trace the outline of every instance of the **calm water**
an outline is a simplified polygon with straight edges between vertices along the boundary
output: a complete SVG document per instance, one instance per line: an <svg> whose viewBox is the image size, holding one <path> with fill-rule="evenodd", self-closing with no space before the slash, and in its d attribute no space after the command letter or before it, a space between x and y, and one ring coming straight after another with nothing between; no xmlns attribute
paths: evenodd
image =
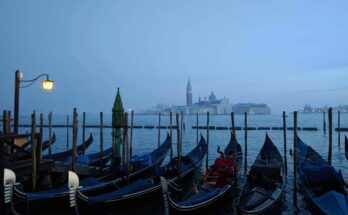
<svg viewBox="0 0 348 215"><path fill-rule="evenodd" d="M298 115L298 127L317 127L319 131L298 131L299 135L304 142L311 146L320 154L327 159L328 149L328 132L324 135L323 128L323 118L321 114L314 115ZM298 197L299 201L300 211L296 212L292 206L293 174L293 163L289 155L289 150L293 145L293 131L287 131L287 144L288 170L287 183L285 193L283 214L310 214L305 209L305 204L302 200L302 195ZM134 129L133 136L133 153L138 154L148 152L157 147L158 129ZM333 156L332 165L341 170L346 180L348 180L348 164L344 154L344 138L345 132L341 132L341 148L338 147L338 132L333 131ZM216 150L218 144L222 148L228 144L230 137L230 130L210 130L209 155L209 160L211 164L217 156ZM266 131L256 130L250 130L248 133L248 168L252 164L264 141ZM184 117L185 127L183 134L183 155L188 152L196 145L196 130L190 127L196 125L196 115L189 115ZM248 127L282 127L282 118L280 114L278 115L262 115L248 116ZM67 139L67 135L66 128L53 128L57 136L57 141L53 146L53 152L61 151L66 149ZM152 115L135 115L134 120L134 125L158 125L158 116ZM231 126L231 120L229 115L210 115L210 126ZM282 154L284 149L283 142L283 131L269 130L268 133L271 138ZM99 150L99 128L86 129L86 135L90 129L94 136L94 143L88 150L88 152L94 152ZM104 148L111 146L111 129L105 127L104 132ZM87 115L87 125L99 125L99 119L97 115ZM53 115L53 124L66 124L66 116ZM237 138L244 151L244 131L237 131ZM244 116L236 115L235 120L236 126L244 127ZM348 115L341 114L341 127L348 127ZM162 116L161 121L161 125L169 126L169 116ZM199 125L206 126L206 115L199 115ZM289 114L287 118L287 127L293 127L293 115ZM104 115L104 125L111 125L111 115ZM20 117L20 123L30 123L29 117ZM161 129L161 143L165 138L167 129ZM334 113L333 128L337 128L337 115ZM72 138L72 128L69 131L69 145L71 148ZM81 142L82 138L81 128L79 127L78 142ZM154 213L153 206L148 209L145 208L140 210ZM219 210L218 214L227 214L231 211ZM239 187L243 187L244 176L242 176ZM205 137L207 132L201 129L199 132ZM20 128L20 132L25 132L28 128ZM176 132L173 131L174 142L176 142ZM45 129L44 137L47 137L47 129ZM160 202L156 205L162 206ZM80 125L82 120L80 116ZM168 161L167 157L164 163Z"/></svg>

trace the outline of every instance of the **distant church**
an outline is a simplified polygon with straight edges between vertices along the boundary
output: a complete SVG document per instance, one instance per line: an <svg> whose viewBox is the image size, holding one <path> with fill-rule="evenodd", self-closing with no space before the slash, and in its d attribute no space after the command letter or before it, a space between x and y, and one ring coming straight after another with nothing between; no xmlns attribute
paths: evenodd
<svg viewBox="0 0 348 215"><path fill-rule="evenodd" d="M217 98L213 91L212 91L210 95L202 100L199 95L198 102L194 103L193 104L192 89L190 79L188 79L186 90L186 106L175 106L173 111L180 112L187 114L204 114L208 112L212 114L228 114L233 111L237 114L244 114L244 112L251 114L270 114L270 108L265 104L242 103L231 105L229 99L225 98L217 99Z"/></svg>

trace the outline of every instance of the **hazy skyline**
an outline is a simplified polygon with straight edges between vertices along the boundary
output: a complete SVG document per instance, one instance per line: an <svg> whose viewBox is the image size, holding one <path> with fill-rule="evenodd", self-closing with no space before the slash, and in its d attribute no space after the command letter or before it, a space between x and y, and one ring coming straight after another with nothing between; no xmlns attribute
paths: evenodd
<svg viewBox="0 0 348 215"><path fill-rule="evenodd" d="M194 103L198 100L198 96L208 96L212 90L218 98L225 97L232 103L248 102L267 103L275 113L285 110L292 111L309 104L316 106L347 104L348 92L348 25L348 1L303 0L282 1L201 1L94 1L90 0L78 1L35 1L3 0L0 4L0 109L13 109L14 81L14 72L18 69L24 73L24 79L31 79L42 73L48 73L55 82L55 90L49 93L43 92L39 87L39 82L28 88L21 89L20 102L20 114L26 114L34 110L41 112L70 113L75 106L80 111L95 113L100 111L111 112L117 88L120 87L124 106L140 111L160 103L178 105L184 105L187 80L191 79Z"/></svg>

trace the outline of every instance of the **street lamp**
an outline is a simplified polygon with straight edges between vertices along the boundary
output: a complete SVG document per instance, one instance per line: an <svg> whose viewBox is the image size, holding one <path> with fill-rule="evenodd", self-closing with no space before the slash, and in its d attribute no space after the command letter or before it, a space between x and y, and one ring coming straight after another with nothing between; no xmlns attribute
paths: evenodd
<svg viewBox="0 0 348 215"><path fill-rule="evenodd" d="M52 91L52 90L54 86L54 81L50 80L48 74L42 74L31 80L23 80L23 73L18 70L17 70L15 74L15 92L14 111L14 133L18 134L18 127L19 107L19 89L21 88L25 88L30 86L41 77L46 77L46 79L42 81L42 88L46 91ZM21 82L28 83L28 84L24 86L20 86L20 84Z"/></svg>

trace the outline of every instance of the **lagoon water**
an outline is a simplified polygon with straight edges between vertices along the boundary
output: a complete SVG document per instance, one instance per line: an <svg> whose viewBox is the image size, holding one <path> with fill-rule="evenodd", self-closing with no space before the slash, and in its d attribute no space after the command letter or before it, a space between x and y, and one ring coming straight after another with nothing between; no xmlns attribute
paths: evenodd
<svg viewBox="0 0 348 215"><path fill-rule="evenodd" d="M326 159L328 154L328 132L323 133L323 115L319 114L298 114L298 127L317 127L319 131L298 131L299 135L304 142L311 146ZM298 199L299 211L295 211L293 207L293 162L289 154L289 149L293 147L293 131L287 129L287 143L288 173L282 214L311 214L305 209L306 205L299 193ZM254 161L264 141L266 132L268 133L270 137L283 155L284 150L282 130L248 130L248 151L247 164L249 168ZM133 134L133 154L139 154L148 152L157 147L158 137L158 129L134 129ZM344 152L344 135L348 134L345 132L341 132L341 147L338 147L338 132L333 131L333 138L332 165L338 169L341 169L345 180L348 180L348 162L345 157ZM190 151L196 145L196 130L191 127L196 125L196 115L184 115L185 130L183 132L182 151L183 155ZM216 151L218 145L222 148L228 144L230 137L230 130L210 130L209 147L209 160L210 165L218 155ZM248 115L248 127L282 127L282 118L281 114L274 114L270 115ZM162 204L160 200L154 205L159 209L155 210L153 205L134 206L134 213L131 210L114 212L116 214L137 214L141 212L145 214L156 214L155 211L161 214L162 208ZM53 128L57 136L57 141L53 146L53 152L57 152L65 150L67 145L67 128ZM158 125L158 115L134 115L134 125ZM220 126L231 127L231 122L230 115L210 115L210 126ZM86 137L91 130L94 137L94 142L87 152L95 152L99 150L99 128L86 128ZM111 145L111 128L104 128L104 149ZM86 125L99 125L99 115L87 114ZM229 202L222 204L223 209L214 210L215 214L231 214L231 208ZM53 124L58 124L62 125L66 124L66 116L58 115L53 115ZM244 127L244 115L235 115L235 122L236 126ZM237 133L237 139L242 146L244 154L244 131L240 129ZM341 114L341 127L348 127L348 114ZM161 125L169 126L169 115L162 115L161 120ZM199 115L199 126L206 126L206 115ZM290 113L286 119L288 127L293 127L293 114ZM30 124L30 117L21 116L19 124ZM104 125L111 125L111 115L104 115ZM168 129L161 129L161 143L165 138ZM78 143L82 142L82 136L81 127L78 128ZM337 114L333 115L333 128L337 128ZM69 147L71 147L72 139L72 128L69 128ZM237 187L242 188L244 179L243 173ZM48 128L44 128L44 139L47 139ZM199 130L199 133L206 137L206 130ZM31 128L20 128L19 130L24 133ZM173 129L173 142L176 142L176 133ZM82 113L79 116L79 125L82 125ZM177 147L173 147L175 155ZM167 157L163 163L169 161ZM175 119L173 116L173 121L175 125ZM70 125L72 118L70 115ZM48 121L46 116L45 123ZM328 119L325 124L328 125Z"/></svg>

